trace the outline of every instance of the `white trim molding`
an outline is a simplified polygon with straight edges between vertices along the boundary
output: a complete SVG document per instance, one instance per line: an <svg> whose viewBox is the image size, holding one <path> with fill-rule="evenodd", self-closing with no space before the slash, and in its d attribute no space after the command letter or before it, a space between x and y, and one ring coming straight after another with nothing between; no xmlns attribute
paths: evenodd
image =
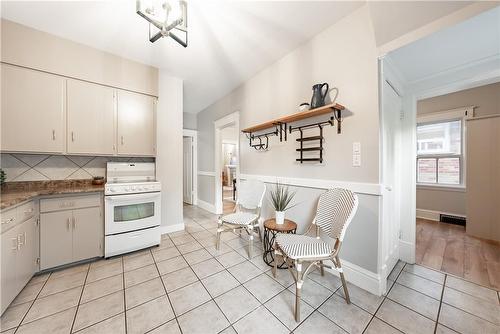
<svg viewBox="0 0 500 334"><path fill-rule="evenodd" d="M198 197L197 193L198 187L198 175L197 171L198 167L198 154L197 150L198 136L197 130L183 129L183 137L192 137L192 152L193 150L192 159L192 204L197 206L197 201Z"/></svg>
<svg viewBox="0 0 500 334"><path fill-rule="evenodd" d="M421 115L417 115L417 123L423 123L443 121L455 119L463 119L461 118L468 119L474 117L474 110L477 106L468 106L464 107L428 113Z"/></svg>
<svg viewBox="0 0 500 334"><path fill-rule="evenodd" d="M211 213L216 214L216 209L214 205L205 201L198 199L198 203L197 205L198 207L207 211Z"/></svg>
<svg viewBox="0 0 500 334"><path fill-rule="evenodd" d="M240 161L240 155L239 139L240 133L239 118L240 112L236 111L224 117L214 121L214 159L215 181L214 197L215 201L214 205L215 207L215 213L222 214L223 210L223 200L222 187L216 186L222 184L221 173L222 175L222 167L220 164L222 153L222 145L221 130L229 126L234 126L237 134L236 151L237 160ZM239 179L240 169L239 171L239 164L236 168L236 176L237 188L239 188Z"/></svg>
<svg viewBox="0 0 500 334"><path fill-rule="evenodd" d="M215 177L215 172L205 171L198 171L197 174L202 176L206 176Z"/></svg>
<svg viewBox="0 0 500 334"><path fill-rule="evenodd" d="M459 214L446 212L437 211L433 210L421 209L416 208L416 217L418 218L430 220L435 221L440 221L440 215L442 214L455 216L462 217L466 218L466 215Z"/></svg>
<svg viewBox="0 0 500 334"><path fill-rule="evenodd" d="M386 282L382 282L381 276L354 264L342 259L340 259L345 277L347 281L369 292L378 296L385 294L385 288ZM338 270L330 269L326 268L325 270L337 276L339 276Z"/></svg>
<svg viewBox="0 0 500 334"><path fill-rule="evenodd" d="M179 223L181 224L167 225L162 225L160 226L160 230L162 235L165 234L179 231L184 230L185 226L184 223Z"/></svg>
<svg viewBox="0 0 500 334"><path fill-rule="evenodd" d="M346 181L329 180L321 179L299 178L294 178L277 176L248 174L240 174L240 179L245 180L259 180L266 183L274 183L278 181L283 184L291 186L305 187L310 188L322 189L341 188L345 188L359 194L364 194L378 196L382 196L382 185L374 183L361 183Z"/></svg>

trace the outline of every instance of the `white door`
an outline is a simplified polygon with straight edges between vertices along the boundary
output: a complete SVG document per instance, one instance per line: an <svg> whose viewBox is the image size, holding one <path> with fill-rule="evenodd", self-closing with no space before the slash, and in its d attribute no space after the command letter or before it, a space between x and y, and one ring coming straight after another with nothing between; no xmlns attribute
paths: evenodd
<svg viewBox="0 0 500 334"><path fill-rule="evenodd" d="M155 156L155 140L156 136L155 125L155 98L146 95L118 90L117 93L117 110L118 154L128 155Z"/></svg>
<svg viewBox="0 0 500 334"><path fill-rule="evenodd" d="M1 235L1 294L0 293L1 312L3 313L8 306L16 296L18 292L18 288L19 284L16 273L17 271L17 257L19 250L18 242L19 230L19 226L16 226Z"/></svg>
<svg viewBox="0 0 500 334"><path fill-rule="evenodd" d="M102 218L100 214L100 207L94 207L92 208L86 208L73 210L72 224L73 230L73 261L78 261L95 257L102 256L102 249L103 229Z"/></svg>
<svg viewBox="0 0 500 334"><path fill-rule="evenodd" d="M192 200L193 190L193 185L192 187L193 179L193 150L192 137L183 137L183 201L189 204L193 204L193 198Z"/></svg>
<svg viewBox="0 0 500 334"><path fill-rule="evenodd" d="M36 271L36 261L37 253L36 249L38 236L36 234L37 228L36 217L33 217L20 225L19 238L20 248L17 260L17 281L23 286L28 283L28 282Z"/></svg>
<svg viewBox="0 0 500 334"><path fill-rule="evenodd" d="M67 146L68 153L81 154L107 154L111 155L115 153L114 146L115 142L114 123L114 90L111 88L95 84L73 80L68 80L67 85L67 121L68 125Z"/></svg>
<svg viewBox="0 0 500 334"><path fill-rule="evenodd" d="M42 213L40 216L40 257L41 261L40 266L41 270L58 266L72 262L73 257L72 253L73 245L73 239L72 241L73 232L71 224L72 210L62 211L46 213Z"/></svg>
<svg viewBox="0 0 500 334"><path fill-rule="evenodd" d="M54 75L9 65L1 64L1 149L5 151L60 153L64 152L64 99L65 79Z"/></svg>
<svg viewBox="0 0 500 334"><path fill-rule="evenodd" d="M399 233L400 229L399 198L399 171L398 154L400 145L401 131L401 122L402 102L401 98L392 86L387 82L386 78L382 76L383 81L381 85L382 89L382 111L381 118L382 140L382 182L383 186L382 195L383 204L382 211L382 268L384 271L384 275L388 275L399 259Z"/></svg>

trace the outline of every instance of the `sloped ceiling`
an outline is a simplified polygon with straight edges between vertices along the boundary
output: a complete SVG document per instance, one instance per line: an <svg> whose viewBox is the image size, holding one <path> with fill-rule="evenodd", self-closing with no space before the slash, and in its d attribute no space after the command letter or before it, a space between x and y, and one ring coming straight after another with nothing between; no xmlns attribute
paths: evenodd
<svg viewBox="0 0 500 334"><path fill-rule="evenodd" d="M423 26L443 16L450 14L471 4L473 1L375 1L373 2L368 2L375 34L376 41L376 45L380 46L397 38L404 34Z"/></svg>
<svg viewBox="0 0 500 334"><path fill-rule="evenodd" d="M1 16L9 20L127 58L164 69L174 75L184 79L184 112L197 113L228 93L261 70L366 3L362 1L267 1L189 0L189 45L186 50L167 38L152 44L147 40L148 24L136 14L134 0L117 1L1 1ZM418 1L387 2L369 2L377 46L383 44L429 22L467 6L471 2L457 1L424 2Z"/></svg>

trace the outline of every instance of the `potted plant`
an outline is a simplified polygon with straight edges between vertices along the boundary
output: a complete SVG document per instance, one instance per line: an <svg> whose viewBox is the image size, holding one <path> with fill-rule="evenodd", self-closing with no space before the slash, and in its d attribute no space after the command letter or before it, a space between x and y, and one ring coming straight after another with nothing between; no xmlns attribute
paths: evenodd
<svg viewBox="0 0 500 334"><path fill-rule="evenodd" d="M275 216L276 224L283 224L285 217L285 211L291 208L296 205L290 205L291 202L295 195L295 192L289 192L288 186L284 186L277 181L274 188L270 193L270 200L275 210Z"/></svg>

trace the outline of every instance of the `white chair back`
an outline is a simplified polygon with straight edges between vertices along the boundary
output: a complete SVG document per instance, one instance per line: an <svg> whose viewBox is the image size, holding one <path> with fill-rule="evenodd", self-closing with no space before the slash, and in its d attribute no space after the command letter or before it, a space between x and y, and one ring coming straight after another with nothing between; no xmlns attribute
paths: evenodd
<svg viewBox="0 0 500 334"><path fill-rule="evenodd" d="M347 228L355 214L358 206L358 196L349 190L340 188L335 188L329 190L321 195L318 203L315 223L327 237L343 241Z"/></svg>
<svg viewBox="0 0 500 334"><path fill-rule="evenodd" d="M237 205L239 205L245 209L250 210L261 209L263 200L266 190L266 186L263 182L255 180L247 180L241 182L239 187L237 191L238 193Z"/></svg>

